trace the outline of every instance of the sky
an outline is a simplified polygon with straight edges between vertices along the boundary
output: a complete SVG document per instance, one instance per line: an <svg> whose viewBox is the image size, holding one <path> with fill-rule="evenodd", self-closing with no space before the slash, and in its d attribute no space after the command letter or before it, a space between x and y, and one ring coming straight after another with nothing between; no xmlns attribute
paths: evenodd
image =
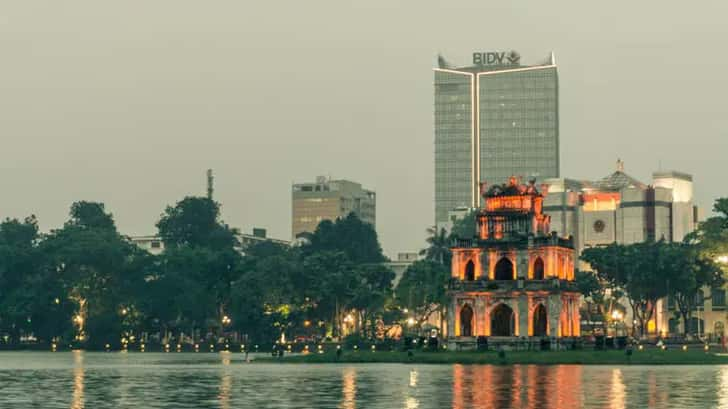
<svg viewBox="0 0 728 409"><path fill-rule="evenodd" d="M715 198L728 195L725 154L728 144L728 103L727 2L627 1L526 1L512 2L407 0L327 1L130 0L110 2L94 0L0 0L0 188L0 218L36 215L44 231L63 225L71 203L78 200L102 201L113 215L122 234L151 235L164 208L187 195L203 195L208 167L215 171L215 199L221 202L224 221L249 233L253 227L267 228L269 236L288 239L291 233L291 183L313 181L317 175L353 180L377 192L377 230L386 255L424 248L425 229L434 222L433 68L439 52L455 65L468 65L472 51L519 50L523 63L539 63L553 51L559 68L561 175L578 179L596 179L614 171L617 158L624 160L626 173L648 183L654 170L678 170L694 175L697 204L708 213Z"/></svg>

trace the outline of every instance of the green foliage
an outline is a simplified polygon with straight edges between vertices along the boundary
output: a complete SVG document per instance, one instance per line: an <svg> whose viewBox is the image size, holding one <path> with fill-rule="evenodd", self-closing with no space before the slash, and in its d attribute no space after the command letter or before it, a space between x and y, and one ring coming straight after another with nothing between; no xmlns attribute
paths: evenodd
<svg viewBox="0 0 728 409"><path fill-rule="evenodd" d="M671 260L663 269L664 278L668 283L668 294L675 302L677 309L683 320L685 336L689 331L689 318L696 301L696 296L704 287L719 288L723 286L724 280L720 269L713 260L703 257L696 246L680 243L671 243L665 245L663 250Z"/></svg>
<svg viewBox="0 0 728 409"><path fill-rule="evenodd" d="M47 235L39 245L39 252L45 256L42 274L50 285L57 298L69 303L71 307L66 313L72 311L74 316L79 315L84 318L84 325L89 344L98 346L117 339L121 326L120 304L130 303L131 297L144 278L137 266L137 258L145 258L145 254L124 238L117 232L111 215L104 212L104 204L89 202L78 202L71 205L71 218L62 229L56 230ZM71 322L71 316L67 316L65 322Z"/></svg>
<svg viewBox="0 0 728 409"><path fill-rule="evenodd" d="M425 322L431 314L441 308L447 302L446 290L449 277L449 269L441 264L431 260L422 260L414 263L405 270L403 276L395 290L395 297L400 308L406 308L413 313L418 324Z"/></svg>
<svg viewBox="0 0 728 409"><path fill-rule="evenodd" d="M351 213L347 216L333 221L323 220L318 226L305 250L310 253L330 251L342 251L352 263L377 263L385 261L376 232L370 224L361 221L355 213Z"/></svg>
<svg viewBox="0 0 728 409"><path fill-rule="evenodd" d="M420 255L425 256L426 260L434 261L442 265L449 266L451 262L452 255L450 249L451 243L451 239L444 228L443 228L438 231L434 226L427 229L428 236L426 240L428 247L420 251Z"/></svg>
<svg viewBox="0 0 728 409"><path fill-rule="evenodd" d="M596 275L590 271L577 270L575 274L575 282L580 293L586 298L590 298L596 302L602 302L604 298L604 288Z"/></svg>
<svg viewBox="0 0 728 409"><path fill-rule="evenodd" d="M477 235L477 225L476 220L477 212L475 209L471 209L462 219L455 221L451 230L450 237L453 238L470 239Z"/></svg>
<svg viewBox="0 0 728 409"><path fill-rule="evenodd" d="M167 247L188 246L197 247L228 248L238 244L235 235L236 231L225 224L220 219L220 205L211 199L204 197L186 197L174 206L168 206L157 224L159 234Z"/></svg>
<svg viewBox="0 0 728 409"><path fill-rule="evenodd" d="M713 261L701 255L699 247L688 243L669 243L661 241L626 245L612 244L608 246L585 249L582 253L581 259L588 262L597 273L598 279L614 291L624 291L628 297L630 304L644 334L645 325L652 317L657 300L666 296L674 297L686 321L688 315L692 309L697 291L705 286L719 287L724 283L719 269ZM593 286L593 280L581 280L583 286Z"/></svg>

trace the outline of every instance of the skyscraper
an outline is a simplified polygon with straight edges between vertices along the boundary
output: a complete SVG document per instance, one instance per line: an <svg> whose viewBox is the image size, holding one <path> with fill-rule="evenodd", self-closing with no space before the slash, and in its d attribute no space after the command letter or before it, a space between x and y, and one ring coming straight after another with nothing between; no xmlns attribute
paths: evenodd
<svg viewBox="0 0 728 409"><path fill-rule="evenodd" d="M435 146L435 215L438 226L448 222L448 213L451 209L466 207L475 208L480 206L479 184L484 181L491 185L505 183L511 176L539 179L559 177L558 75L553 53L545 63L528 66L520 64L520 55L514 51L506 52L473 52L473 65L454 69L440 56L438 67L434 69L435 100L434 108Z"/></svg>

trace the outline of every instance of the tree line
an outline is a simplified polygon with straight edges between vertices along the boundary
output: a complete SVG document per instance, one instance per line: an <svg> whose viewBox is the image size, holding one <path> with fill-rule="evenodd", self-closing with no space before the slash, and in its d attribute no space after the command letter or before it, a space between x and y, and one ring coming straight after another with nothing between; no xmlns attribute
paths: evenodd
<svg viewBox="0 0 728 409"><path fill-rule="evenodd" d="M221 220L219 203L205 197L187 197L165 210L156 225L165 250L159 255L153 255L137 246L117 230L113 216L102 203L81 201L71 205L68 221L60 228L44 234L39 232L37 219L33 216L22 219L5 219L0 225L0 344L15 345L22 342L61 343L90 348L121 347L123 343L147 337L146 342L190 341L195 342L229 340L232 334L241 342L268 344L282 337L338 337L348 325L350 330L373 336L387 311L394 310L392 283L395 274L382 263L386 261L373 227L352 215L333 221L323 221L306 244L292 247L265 241L242 248L235 230Z"/></svg>
<svg viewBox="0 0 728 409"><path fill-rule="evenodd" d="M680 242L667 242L663 240L625 245L613 243L607 246L588 248L582 252L581 259L589 264L591 270L577 272L577 282L586 300L586 311L584 315L589 315L590 307L601 320L608 321L610 309L625 299L636 321L636 327L640 336L646 336L649 322L654 318L657 301L665 298L673 311L671 318L682 323L682 332L685 337L696 328L690 328L691 318L697 304L711 297L703 295L703 290L722 289L725 283L725 271L728 260L728 198L721 198L716 201L713 209L716 215L709 218L700 224L697 230L689 234Z"/></svg>

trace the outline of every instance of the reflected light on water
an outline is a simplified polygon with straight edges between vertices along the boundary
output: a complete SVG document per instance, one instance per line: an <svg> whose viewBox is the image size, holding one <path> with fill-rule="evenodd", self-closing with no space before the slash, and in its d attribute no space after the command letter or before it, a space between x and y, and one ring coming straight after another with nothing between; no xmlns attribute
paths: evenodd
<svg viewBox="0 0 728 409"><path fill-rule="evenodd" d="M723 366L720 371L719 380L718 405L718 407L723 408L728 408L728 366Z"/></svg>
<svg viewBox="0 0 728 409"><path fill-rule="evenodd" d="M408 392L408 396L405 397L405 409L415 409L419 407L419 402L416 397L410 396L412 392L411 388ZM415 370L410 370L409 377L409 387L412 388L417 388L418 378L418 372Z"/></svg>
<svg viewBox="0 0 728 409"><path fill-rule="evenodd" d="M83 351L77 350L73 350L74 370L73 372L74 376L74 382L73 393L70 408L73 409L84 409L84 382Z"/></svg>
<svg viewBox="0 0 728 409"><path fill-rule="evenodd" d="M622 371L619 369L612 369L611 386L611 392L610 407L614 409L620 409L625 408L625 400L626 396L625 391L625 385L623 381Z"/></svg>
<svg viewBox="0 0 728 409"><path fill-rule="evenodd" d="M543 408L566 409L574 409L582 407L582 371L580 366L538 366L534 365L524 366L520 365L508 366L476 365L453 365L452 409L471 408L502 408L506 407L539 409Z"/></svg>
<svg viewBox="0 0 728 409"><path fill-rule="evenodd" d="M356 408L356 370L353 368L347 368L343 371L342 394L342 403L338 406L342 409L352 409Z"/></svg>
<svg viewBox="0 0 728 409"><path fill-rule="evenodd" d="M230 372L231 357L229 351L220 351L221 358L221 362L223 366L223 370L220 381L219 393L218 396L220 404L220 408L225 409L229 409L231 405L232 376Z"/></svg>
<svg viewBox="0 0 728 409"><path fill-rule="evenodd" d="M410 373L410 377L409 386L412 387L416 387L417 385L417 378L418 374L416 370L411 370Z"/></svg>

